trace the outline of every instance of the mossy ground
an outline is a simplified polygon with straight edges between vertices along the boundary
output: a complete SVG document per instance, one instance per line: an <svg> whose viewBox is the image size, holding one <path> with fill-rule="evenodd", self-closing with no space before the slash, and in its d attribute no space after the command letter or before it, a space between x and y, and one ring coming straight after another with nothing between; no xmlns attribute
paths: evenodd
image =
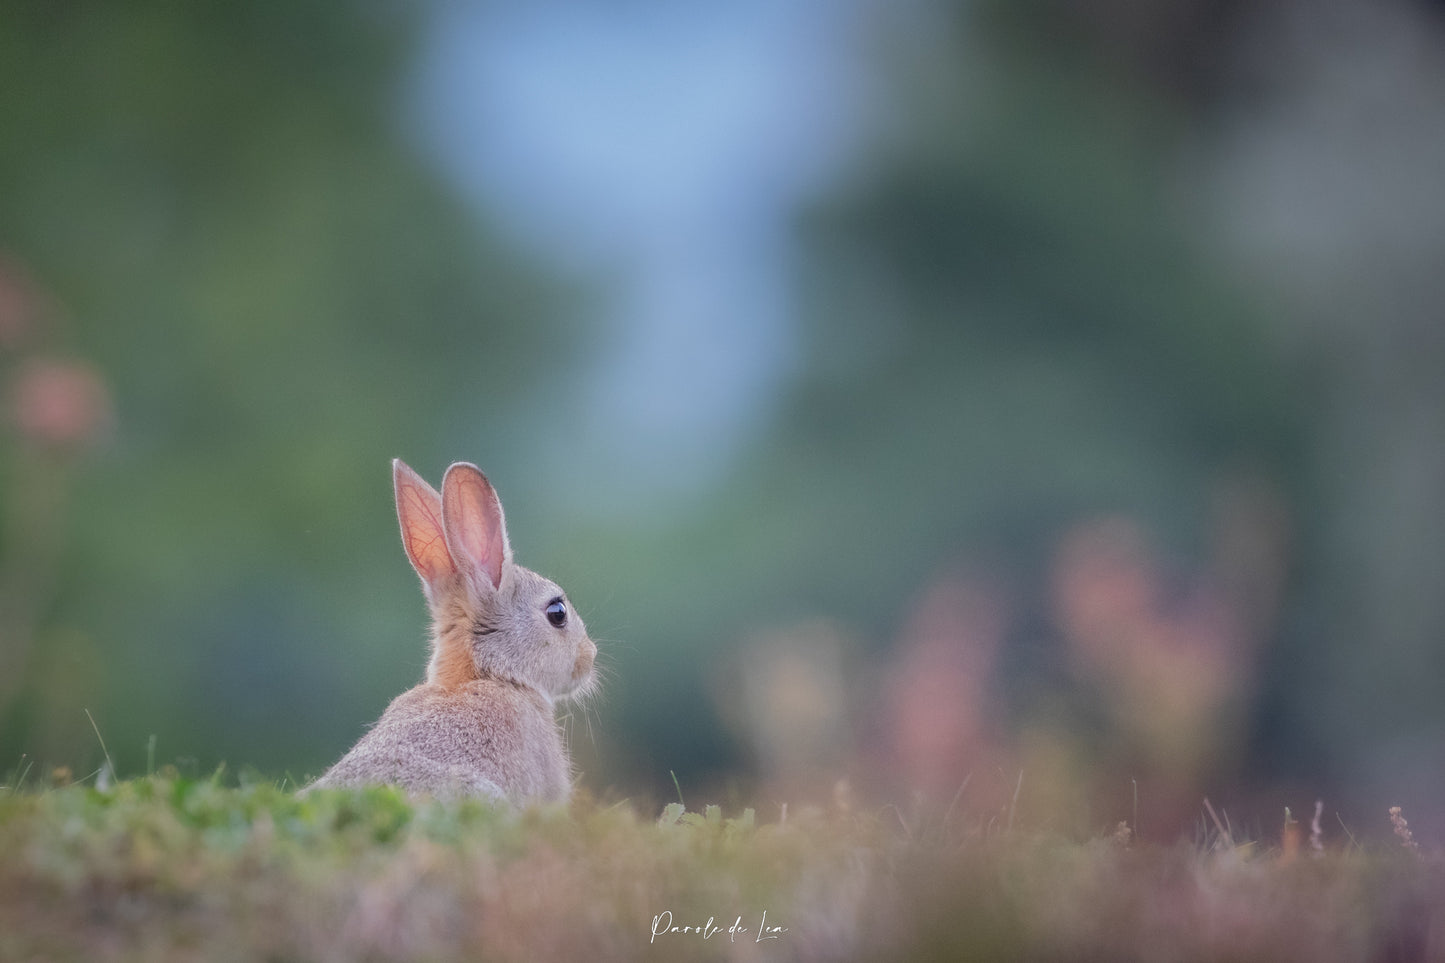
<svg viewBox="0 0 1445 963"><path fill-rule="evenodd" d="M606 806L581 798L565 809L499 810L474 802L412 801L390 788L297 795L263 780L236 785L168 773L97 788L79 785L0 792L0 960L317 960L851 959L1363 961L1445 959L1445 863L1396 847L1292 854L1264 846L1130 844L1120 836L1081 841L1013 832L981 833L957 819L900 816L897 811L795 810L783 821L717 811L640 813L629 803ZM652 933L669 914L676 927L714 926L715 930Z"/></svg>

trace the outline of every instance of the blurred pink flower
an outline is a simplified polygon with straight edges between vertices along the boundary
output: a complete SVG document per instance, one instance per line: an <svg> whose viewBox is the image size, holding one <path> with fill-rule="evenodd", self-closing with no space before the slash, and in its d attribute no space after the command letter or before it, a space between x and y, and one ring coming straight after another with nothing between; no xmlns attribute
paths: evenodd
<svg viewBox="0 0 1445 963"><path fill-rule="evenodd" d="M1240 709L1255 686L1254 645L1236 602L1218 587L1218 576L1197 571L1169 572L1152 551L1143 528L1131 518L1113 516L1085 521L1063 535L1054 558L1053 609L1076 675L1093 687L1108 717L1110 753L1140 775L1151 777L1154 817L1166 824L1193 810L1210 771L1233 756L1242 719Z"/></svg>
<svg viewBox="0 0 1445 963"><path fill-rule="evenodd" d="M94 442L109 425L113 416L110 394L102 375L88 363L74 360L33 359L22 365L10 386L7 414L23 438L44 446L61 449L78 449Z"/></svg>
<svg viewBox="0 0 1445 963"><path fill-rule="evenodd" d="M907 786L937 796L953 791L965 774L977 769L993 769L996 740L994 710L989 692L1007 617L999 592L981 579L949 574L931 583L914 604L894 649L897 660L887 675L883 693L884 757Z"/></svg>

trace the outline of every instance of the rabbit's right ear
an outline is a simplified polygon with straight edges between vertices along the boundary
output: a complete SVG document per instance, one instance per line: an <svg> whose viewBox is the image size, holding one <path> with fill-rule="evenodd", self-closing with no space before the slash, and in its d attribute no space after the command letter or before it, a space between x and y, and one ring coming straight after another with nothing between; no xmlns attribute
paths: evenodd
<svg viewBox="0 0 1445 963"><path fill-rule="evenodd" d="M412 565L427 587L437 580L457 571L448 551L443 528L441 496L412 469L399 459L394 459L393 466L395 497L404 548Z"/></svg>
<svg viewBox="0 0 1445 963"><path fill-rule="evenodd" d="M512 557L500 501L486 476L474 465L462 461L450 466L443 480L442 512L443 526L449 551L459 568L481 577L494 590L500 588L504 571Z"/></svg>

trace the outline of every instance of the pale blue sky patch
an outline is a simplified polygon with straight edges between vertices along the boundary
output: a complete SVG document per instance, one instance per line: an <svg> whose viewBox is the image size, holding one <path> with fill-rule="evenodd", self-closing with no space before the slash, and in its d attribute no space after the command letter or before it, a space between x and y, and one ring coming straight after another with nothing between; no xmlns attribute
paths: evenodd
<svg viewBox="0 0 1445 963"><path fill-rule="evenodd" d="M792 218L800 201L822 191L838 170L854 139L860 72L853 40L859 8L853 1L792 0L707 5L552 1L502 6L438 6L417 84L417 129L444 169L526 247L569 270L611 272L619 279L614 301L596 306L595 321L610 328L603 350L569 402L576 435L592 450L571 455L606 459L631 476L624 483L665 489L694 488L721 467L766 416L795 350L789 272Z"/></svg>

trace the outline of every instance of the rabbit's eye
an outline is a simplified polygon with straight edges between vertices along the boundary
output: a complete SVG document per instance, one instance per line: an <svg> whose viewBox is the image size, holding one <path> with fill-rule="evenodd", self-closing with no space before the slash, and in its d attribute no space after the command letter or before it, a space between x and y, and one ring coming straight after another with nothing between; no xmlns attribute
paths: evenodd
<svg viewBox="0 0 1445 963"><path fill-rule="evenodd" d="M565 602L559 598L551 601L545 608L545 613L548 620L554 627L561 628L565 626L567 621L567 608Z"/></svg>

